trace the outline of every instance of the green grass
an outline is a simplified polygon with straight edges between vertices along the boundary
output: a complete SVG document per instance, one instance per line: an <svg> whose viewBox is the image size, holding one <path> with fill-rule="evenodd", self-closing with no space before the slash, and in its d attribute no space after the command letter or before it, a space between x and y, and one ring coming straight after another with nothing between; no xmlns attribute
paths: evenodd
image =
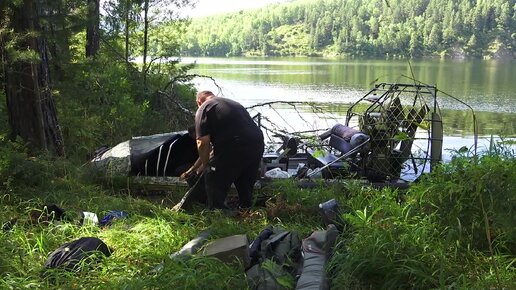
<svg viewBox="0 0 516 290"><path fill-rule="evenodd" d="M273 197L264 208L256 208L244 215L235 216L219 211L210 211L197 207L188 212L172 212L169 207L181 197L182 192L161 192L159 198L127 188L126 181L95 184L85 170L63 160L54 160L42 157L27 158L16 150L3 147L0 162L0 220L3 224L14 217L19 220L12 230L0 232L0 289L248 289L245 275L240 267L226 265L215 259L198 256L186 261L173 261L167 258L204 229L212 228L210 240L235 234L247 234L251 240L268 224L298 231L304 238L313 231L324 227L317 208L319 203L336 198L342 209L347 231L340 236L327 270L332 289L429 289L442 288L465 289L516 289L516 270L515 226L516 160L513 154L488 154L475 159L462 152L449 164L443 166L406 192L388 189L378 190L357 182L303 189L288 181L281 181L259 192ZM49 254L62 244L84 236L99 237L114 251L111 256L94 265L84 265L78 273L58 272L44 279L39 275ZM29 211L53 202L66 210L72 220L46 226L29 223ZM110 227L80 226L77 221L81 210L95 212L100 218L110 210L122 210L130 214L127 219L116 220ZM164 261L164 269L154 273L154 267Z"/></svg>

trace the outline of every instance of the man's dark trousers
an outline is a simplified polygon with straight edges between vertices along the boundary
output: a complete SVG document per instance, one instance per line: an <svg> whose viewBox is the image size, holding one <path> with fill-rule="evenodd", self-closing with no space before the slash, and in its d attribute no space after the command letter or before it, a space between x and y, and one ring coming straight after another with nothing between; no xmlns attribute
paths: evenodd
<svg viewBox="0 0 516 290"><path fill-rule="evenodd" d="M207 196L208 208L226 208L225 201L231 184L234 183L239 197L239 207L250 207L252 204L252 195L255 183L259 174L259 169L264 150L264 146L261 142L257 144L239 144L236 146L229 146L223 150L215 152L215 156L211 159L204 175Z"/></svg>

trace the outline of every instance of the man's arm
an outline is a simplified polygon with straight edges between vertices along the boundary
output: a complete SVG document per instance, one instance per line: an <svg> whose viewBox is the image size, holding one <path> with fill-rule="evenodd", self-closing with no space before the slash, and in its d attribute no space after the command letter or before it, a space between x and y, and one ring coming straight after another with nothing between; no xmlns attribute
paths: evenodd
<svg viewBox="0 0 516 290"><path fill-rule="evenodd" d="M197 146L199 157L201 164L199 168L195 171L199 174L205 169L208 164L210 156L210 153L212 149L210 135L204 135L206 136L198 137L197 140Z"/></svg>
<svg viewBox="0 0 516 290"><path fill-rule="evenodd" d="M184 180L188 178L188 177L194 173L196 173L198 168L201 166L201 160L202 159L198 158L197 159L193 165L186 171L180 175L180 180Z"/></svg>

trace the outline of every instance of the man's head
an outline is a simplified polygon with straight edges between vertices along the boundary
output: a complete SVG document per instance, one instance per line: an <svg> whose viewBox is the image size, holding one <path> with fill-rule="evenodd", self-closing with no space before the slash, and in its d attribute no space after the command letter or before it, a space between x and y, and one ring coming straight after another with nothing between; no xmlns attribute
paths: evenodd
<svg viewBox="0 0 516 290"><path fill-rule="evenodd" d="M197 94L197 96L196 101L198 106L200 107L205 101L216 96L210 91L202 91Z"/></svg>

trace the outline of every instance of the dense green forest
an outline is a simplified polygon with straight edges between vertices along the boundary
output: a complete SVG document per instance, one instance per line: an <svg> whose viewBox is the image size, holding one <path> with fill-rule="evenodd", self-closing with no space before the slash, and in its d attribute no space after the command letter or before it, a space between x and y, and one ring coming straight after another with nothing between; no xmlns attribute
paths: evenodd
<svg viewBox="0 0 516 290"><path fill-rule="evenodd" d="M193 108L195 91L189 81L188 71L190 67L178 65L178 61L162 61L179 53L179 40L187 24L177 14L178 7L190 5L189 1L162 0L126 1L72 0L47 1L25 0L21 1L2 1L0 5L0 54L2 61L0 72L2 88L0 92L1 104L0 140L21 140L33 153L40 149L52 154L83 159L104 143L111 145L133 136L172 131L185 128L186 124L192 122L192 112L188 113L188 107ZM182 110L178 105L187 106Z"/></svg>
<svg viewBox="0 0 516 290"><path fill-rule="evenodd" d="M513 58L516 45L516 5L514 0L401 0L397 1L377 0L320 0L314 1L298 0L283 4L271 5L265 8L197 19L192 20L182 51L187 55L200 56L232 56L249 55L272 56L340 56L401 57L418 57L431 56L456 57Z"/></svg>

